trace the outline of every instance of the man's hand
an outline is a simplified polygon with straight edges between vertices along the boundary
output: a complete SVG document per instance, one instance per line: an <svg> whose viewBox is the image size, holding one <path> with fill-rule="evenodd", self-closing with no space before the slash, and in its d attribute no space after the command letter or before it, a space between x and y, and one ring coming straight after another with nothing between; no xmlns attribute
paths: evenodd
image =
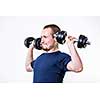
<svg viewBox="0 0 100 100"><path fill-rule="evenodd" d="M73 44L74 44L77 39L75 37L71 36L67 36L66 38L66 42L68 45L69 46Z"/></svg>
<svg viewBox="0 0 100 100"><path fill-rule="evenodd" d="M32 41L32 42L29 46L30 49L34 49L34 41Z"/></svg>

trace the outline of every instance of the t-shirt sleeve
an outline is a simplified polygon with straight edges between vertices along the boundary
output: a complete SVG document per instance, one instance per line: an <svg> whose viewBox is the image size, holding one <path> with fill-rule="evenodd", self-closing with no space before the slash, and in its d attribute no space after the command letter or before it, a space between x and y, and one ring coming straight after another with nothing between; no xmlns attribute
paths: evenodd
<svg viewBox="0 0 100 100"><path fill-rule="evenodd" d="M63 60L64 67L64 71L71 71L67 69L67 65L71 60L71 56L67 54L66 54Z"/></svg>
<svg viewBox="0 0 100 100"><path fill-rule="evenodd" d="M34 68L34 64L35 60L31 62L31 67Z"/></svg>

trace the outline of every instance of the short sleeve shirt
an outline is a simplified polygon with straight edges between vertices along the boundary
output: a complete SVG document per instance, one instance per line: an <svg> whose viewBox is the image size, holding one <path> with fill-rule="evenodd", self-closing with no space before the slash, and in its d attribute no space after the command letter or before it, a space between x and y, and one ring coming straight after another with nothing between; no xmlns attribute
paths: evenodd
<svg viewBox="0 0 100 100"><path fill-rule="evenodd" d="M37 59L32 62L32 66L34 70L33 81L33 83L62 83L63 81L64 76L66 71L70 71L67 69L67 65L71 60L71 56L65 53L58 51L56 52L48 53L44 53L40 55Z"/></svg>

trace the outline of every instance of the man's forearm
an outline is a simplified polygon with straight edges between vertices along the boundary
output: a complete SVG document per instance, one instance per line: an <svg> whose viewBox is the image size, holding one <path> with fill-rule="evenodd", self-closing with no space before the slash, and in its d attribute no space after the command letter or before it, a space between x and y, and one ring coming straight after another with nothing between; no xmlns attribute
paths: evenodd
<svg viewBox="0 0 100 100"><path fill-rule="evenodd" d="M80 57L74 45L75 44L71 44L69 47L70 52L71 54L71 58L73 63L77 70L78 69L82 69L83 65Z"/></svg>
<svg viewBox="0 0 100 100"><path fill-rule="evenodd" d="M33 60L33 48L29 48L28 51L26 59L25 66L29 66Z"/></svg>

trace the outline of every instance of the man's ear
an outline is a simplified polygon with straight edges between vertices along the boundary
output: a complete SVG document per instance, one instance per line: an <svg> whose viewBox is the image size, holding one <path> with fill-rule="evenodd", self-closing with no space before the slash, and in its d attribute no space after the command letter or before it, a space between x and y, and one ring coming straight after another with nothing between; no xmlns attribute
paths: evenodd
<svg viewBox="0 0 100 100"><path fill-rule="evenodd" d="M55 33L53 36L53 37L56 42L57 42L56 35Z"/></svg>
<svg viewBox="0 0 100 100"><path fill-rule="evenodd" d="M56 37L55 36L54 39L56 43L57 41Z"/></svg>

